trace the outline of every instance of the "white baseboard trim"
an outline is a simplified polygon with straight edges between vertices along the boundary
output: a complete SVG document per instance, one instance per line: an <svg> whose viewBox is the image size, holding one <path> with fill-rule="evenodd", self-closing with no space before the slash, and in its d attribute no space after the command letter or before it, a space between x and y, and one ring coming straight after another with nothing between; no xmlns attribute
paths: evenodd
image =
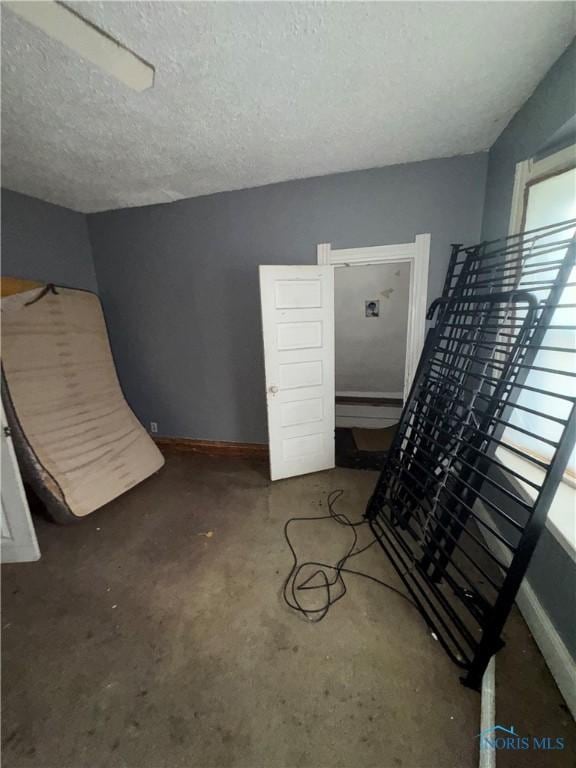
<svg viewBox="0 0 576 768"><path fill-rule="evenodd" d="M556 629L529 582L524 578L516 598L516 602L559 688L572 715L576 720L576 666L568 649ZM508 564L511 560L510 554L506 547L494 537L489 535L480 525L485 540L502 562ZM490 526L496 528L494 522L488 514L485 508L479 502L477 506L480 515Z"/></svg>
<svg viewBox="0 0 576 768"><path fill-rule="evenodd" d="M528 581L525 578L515 600L557 684L574 719L576 720L576 666L568 650Z"/></svg>
<svg viewBox="0 0 576 768"><path fill-rule="evenodd" d="M336 397L359 397L384 398L399 399L403 400L404 395L403 392L388 392L360 391L336 391Z"/></svg>

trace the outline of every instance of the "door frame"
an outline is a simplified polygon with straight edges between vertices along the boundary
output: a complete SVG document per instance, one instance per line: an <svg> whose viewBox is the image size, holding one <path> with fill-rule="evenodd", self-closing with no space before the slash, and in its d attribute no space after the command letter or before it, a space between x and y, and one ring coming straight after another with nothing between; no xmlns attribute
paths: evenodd
<svg viewBox="0 0 576 768"><path fill-rule="evenodd" d="M14 448L10 429L5 415L3 403L0 403L1 449L2 475L2 497L0 513L1 523L0 560L5 563L37 561L40 557L40 551L23 484Z"/></svg>
<svg viewBox="0 0 576 768"><path fill-rule="evenodd" d="M431 233L416 235L414 242L361 248L333 249L330 243L321 243L317 245L317 264L322 265L331 265L337 268L408 262L410 266L409 298L404 385L404 400L406 400L425 341L428 282Z"/></svg>

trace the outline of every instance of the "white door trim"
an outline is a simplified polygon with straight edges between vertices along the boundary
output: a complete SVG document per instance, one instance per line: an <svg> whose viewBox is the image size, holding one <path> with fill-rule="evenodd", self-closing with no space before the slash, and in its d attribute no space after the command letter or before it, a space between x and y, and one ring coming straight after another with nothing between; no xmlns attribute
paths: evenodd
<svg viewBox="0 0 576 768"><path fill-rule="evenodd" d="M30 562L40 559L40 552L23 485L13 445L11 436L2 405L0 409L1 417L1 472L2 480L0 518L1 527L0 560L5 563L14 562Z"/></svg>
<svg viewBox="0 0 576 768"><path fill-rule="evenodd" d="M407 397L425 341L429 260L431 234L418 234L413 242L363 248L333 249L330 243L322 243L317 245L317 260L319 265L331 265L335 267L343 267L406 262L410 263L409 303L404 388L404 399Z"/></svg>

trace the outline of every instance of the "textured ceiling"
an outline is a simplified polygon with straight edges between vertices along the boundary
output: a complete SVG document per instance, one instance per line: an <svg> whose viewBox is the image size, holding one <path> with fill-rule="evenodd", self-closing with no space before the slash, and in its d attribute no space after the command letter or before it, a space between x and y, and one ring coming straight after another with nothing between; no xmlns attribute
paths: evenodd
<svg viewBox="0 0 576 768"><path fill-rule="evenodd" d="M156 67L155 88L138 94L17 17L7 7L2 7L3 186L84 212L152 203L298 178L486 150L568 44L574 33L574 4L565 2L331 3L235 2L202 3L150 2L75 2L70 5Z"/></svg>

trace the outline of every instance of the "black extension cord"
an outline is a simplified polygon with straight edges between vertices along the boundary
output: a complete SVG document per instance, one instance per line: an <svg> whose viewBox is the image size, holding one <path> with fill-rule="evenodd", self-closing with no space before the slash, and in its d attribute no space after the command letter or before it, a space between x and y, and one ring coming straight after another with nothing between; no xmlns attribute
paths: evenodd
<svg viewBox="0 0 576 768"><path fill-rule="evenodd" d="M319 516L295 517L288 519L284 526L284 535L293 557L293 565L283 585L283 597L288 606L311 622L319 622L326 616L330 608L347 593L347 588L342 574L346 573L368 579L394 592L415 607L415 603L399 589L369 574L345 567L349 560L364 552L376 543L376 536L365 546L357 550L355 548L358 542L357 528L368 524L367 520L352 522L344 513L334 511L334 504L345 492L340 489L329 492L327 499L328 514ZM334 564L311 561L299 563L297 554L288 534L288 530L291 524L297 522L315 521L332 519L338 524L351 529L353 536L353 541L343 557ZM325 602L320 608L305 608L300 602L298 593L302 591L318 590L323 589L325 593ZM309 576L300 581L302 569L316 567L315 571ZM321 583L311 584L318 577ZM334 575L332 581L329 576L333 571ZM336 588L336 594L332 591Z"/></svg>

